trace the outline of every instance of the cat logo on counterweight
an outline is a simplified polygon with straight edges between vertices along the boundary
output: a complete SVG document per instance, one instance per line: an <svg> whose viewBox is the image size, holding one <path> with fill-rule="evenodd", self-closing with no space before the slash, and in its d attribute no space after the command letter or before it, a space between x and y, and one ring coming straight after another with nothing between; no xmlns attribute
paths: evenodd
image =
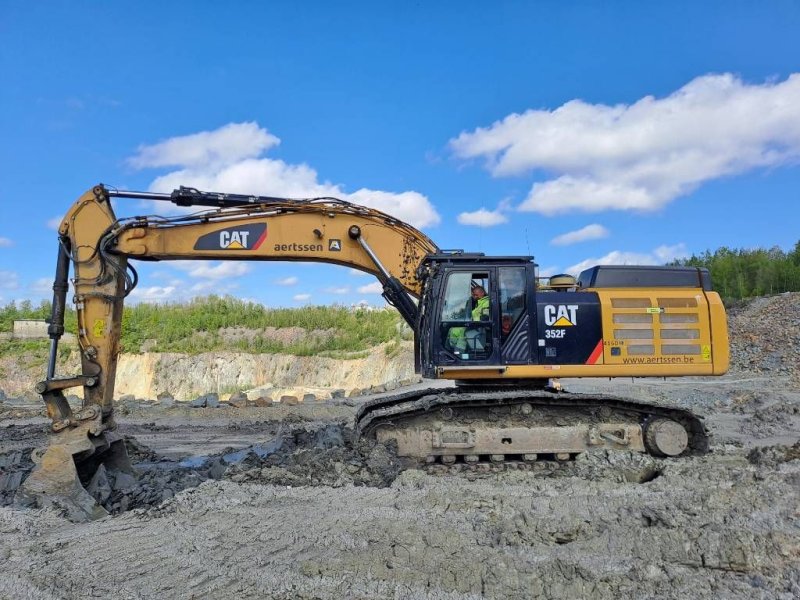
<svg viewBox="0 0 800 600"><path fill-rule="evenodd" d="M565 327L577 325L577 317L578 305L546 305L544 308L544 318L546 326L555 327Z"/></svg>

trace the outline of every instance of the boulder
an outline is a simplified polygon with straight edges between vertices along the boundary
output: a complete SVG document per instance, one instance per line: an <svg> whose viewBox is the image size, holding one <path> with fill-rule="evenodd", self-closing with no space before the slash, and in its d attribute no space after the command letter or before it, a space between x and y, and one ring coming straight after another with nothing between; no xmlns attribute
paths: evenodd
<svg viewBox="0 0 800 600"><path fill-rule="evenodd" d="M299 404L299 399L295 396L287 395L283 395L280 399L280 403L286 405L294 406Z"/></svg>
<svg viewBox="0 0 800 600"><path fill-rule="evenodd" d="M195 408L202 408L206 406L206 397L207 396L203 395L198 397L190 402L190 407Z"/></svg>
<svg viewBox="0 0 800 600"><path fill-rule="evenodd" d="M265 396L260 396L253 401L254 406L259 407L270 407L273 405L273 401L271 397Z"/></svg>
<svg viewBox="0 0 800 600"><path fill-rule="evenodd" d="M345 398L345 390L343 389L335 389L331 391L331 398L336 399L341 399Z"/></svg>
<svg viewBox="0 0 800 600"><path fill-rule="evenodd" d="M241 391L239 391L232 394L228 400L228 404L236 408L245 408L248 403L248 395Z"/></svg>
<svg viewBox="0 0 800 600"><path fill-rule="evenodd" d="M125 394L121 396L120 396L118 400L119 403L126 403L131 404L135 402L136 400L135 396L132 394Z"/></svg>
<svg viewBox="0 0 800 600"><path fill-rule="evenodd" d="M173 396L168 392L162 392L157 395L157 399L160 406L167 408L173 407L175 404L175 400Z"/></svg>
<svg viewBox="0 0 800 600"><path fill-rule="evenodd" d="M303 395L302 402L305 403L312 403L316 402L317 398L315 394L311 393L307 393Z"/></svg>
<svg viewBox="0 0 800 600"><path fill-rule="evenodd" d="M357 397L362 395L362 390L359 388L353 388L348 392L347 396L348 398L352 398Z"/></svg>
<svg viewBox="0 0 800 600"><path fill-rule="evenodd" d="M217 393L210 393L206 395L206 407L211 408L216 408L220 407L219 397Z"/></svg>
<svg viewBox="0 0 800 600"><path fill-rule="evenodd" d="M100 504L104 504L112 494L112 489L107 474L105 466L101 464L95 473L86 489L93 498Z"/></svg>

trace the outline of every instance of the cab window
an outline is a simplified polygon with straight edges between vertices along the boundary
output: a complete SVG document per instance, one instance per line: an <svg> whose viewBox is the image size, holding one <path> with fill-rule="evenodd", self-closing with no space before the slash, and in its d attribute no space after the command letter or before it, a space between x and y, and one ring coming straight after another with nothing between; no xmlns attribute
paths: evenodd
<svg viewBox="0 0 800 600"><path fill-rule="evenodd" d="M500 300L501 326L501 338L504 339L510 334L525 311L526 301L526 271L524 267L507 267L499 269L498 281Z"/></svg>
<svg viewBox="0 0 800 600"><path fill-rule="evenodd" d="M452 272L448 277L440 319L441 327L440 333L442 346L463 360L484 360L491 355L492 328L490 304L490 282L488 273Z"/></svg>

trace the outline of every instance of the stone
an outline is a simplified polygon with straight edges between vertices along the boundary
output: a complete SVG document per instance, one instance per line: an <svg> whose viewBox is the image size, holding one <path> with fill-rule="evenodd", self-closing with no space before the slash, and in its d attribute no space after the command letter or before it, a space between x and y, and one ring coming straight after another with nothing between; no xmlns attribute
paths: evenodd
<svg viewBox="0 0 800 600"><path fill-rule="evenodd" d="M136 481L135 477L122 471L117 471L113 473L114 478L113 489L120 491L132 490L136 485Z"/></svg>
<svg viewBox="0 0 800 600"><path fill-rule="evenodd" d="M359 388L353 388L348 392L347 396L348 398L352 398L357 397L362 395L362 390Z"/></svg>
<svg viewBox="0 0 800 600"><path fill-rule="evenodd" d="M93 498L101 505L105 503L111 495L112 491L105 466L101 464L95 473L86 489Z"/></svg>
<svg viewBox="0 0 800 600"><path fill-rule="evenodd" d="M219 397L217 393L210 393L205 395L206 401L206 407L211 408L218 408L220 405Z"/></svg>
<svg viewBox="0 0 800 600"><path fill-rule="evenodd" d="M221 460L217 459L213 461L208 470L208 477L212 479L218 480L222 478L227 468L226 466Z"/></svg>
<svg viewBox="0 0 800 600"><path fill-rule="evenodd" d="M132 394L125 394L121 396L120 396L118 400L119 403L126 403L130 404L135 402L136 400L135 396Z"/></svg>
<svg viewBox="0 0 800 600"><path fill-rule="evenodd" d="M206 397L207 396L203 395L195 399L190 402L190 407L195 408L202 408L206 406Z"/></svg>
<svg viewBox="0 0 800 600"><path fill-rule="evenodd" d="M157 395L157 399L160 406L167 408L173 407L175 404L175 400L173 396L168 392L162 392Z"/></svg>
<svg viewBox="0 0 800 600"><path fill-rule="evenodd" d="M270 407L273 405L273 401L271 397L265 396L260 396L253 401L254 406L259 407Z"/></svg>
<svg viewBox="0 0 800 600"><path fill-rule="evenodd" d="M299 404L299 399L295 396L287 395L283 395L280 399L281 404L293 406Z"/></svg>
<svg viewBox="0 0 800 600"><path fill-rule="evenodd" d="M305 403L312 403L316 402L317 398L315 394L311 393L307 393L303 395L302 402Z"/></svg>
<svg viewBox="0 0 800 600"><path fill-rule="evenodd" d="M241 391L237 391L230 396L228 400L228 404L236 408L245 408L248 403L248 398L247 394Z"/></svg>
<svg viewBox="0 0 800 600"><path fill-rule="evenodd" d="M331 398L336 399L341 399L345 398L345 390L343 389L335 389L331 391Z"/></svg>
<svg viewBox="0 0 800 600"><path fill-rule="evenodd" d="M375 385L370 388L370 393L373 394L378 394L386 392L386 387L383 385Z"/></svg>

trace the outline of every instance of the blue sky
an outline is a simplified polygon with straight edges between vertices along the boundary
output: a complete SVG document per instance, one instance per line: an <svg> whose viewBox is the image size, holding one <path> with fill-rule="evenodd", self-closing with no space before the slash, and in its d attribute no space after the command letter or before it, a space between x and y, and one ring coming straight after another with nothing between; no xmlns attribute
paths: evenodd
<svg viewBox="0 0 800 600"><path fill-rule="evenodd" d="M800 237L800 3L796 2L260 2L104 2L8 2L0 3L0 123L5 143L0 146L0 301L49 298L56 251L54 223L79 194L99 181L125 189L164 191L179 183L220 191L299 196L331 193L387 210L416 223L443 248L459 247L494 254L533 254L545 272L565 271L596 262L655 263L717 246L791 248ZM142 280L133 300L176 300L209 293L227 293L276 306L382 301L369 280L343 268L281 263L142 264ZM140 205L117 202L119 216L142 212Z"/></svg>

